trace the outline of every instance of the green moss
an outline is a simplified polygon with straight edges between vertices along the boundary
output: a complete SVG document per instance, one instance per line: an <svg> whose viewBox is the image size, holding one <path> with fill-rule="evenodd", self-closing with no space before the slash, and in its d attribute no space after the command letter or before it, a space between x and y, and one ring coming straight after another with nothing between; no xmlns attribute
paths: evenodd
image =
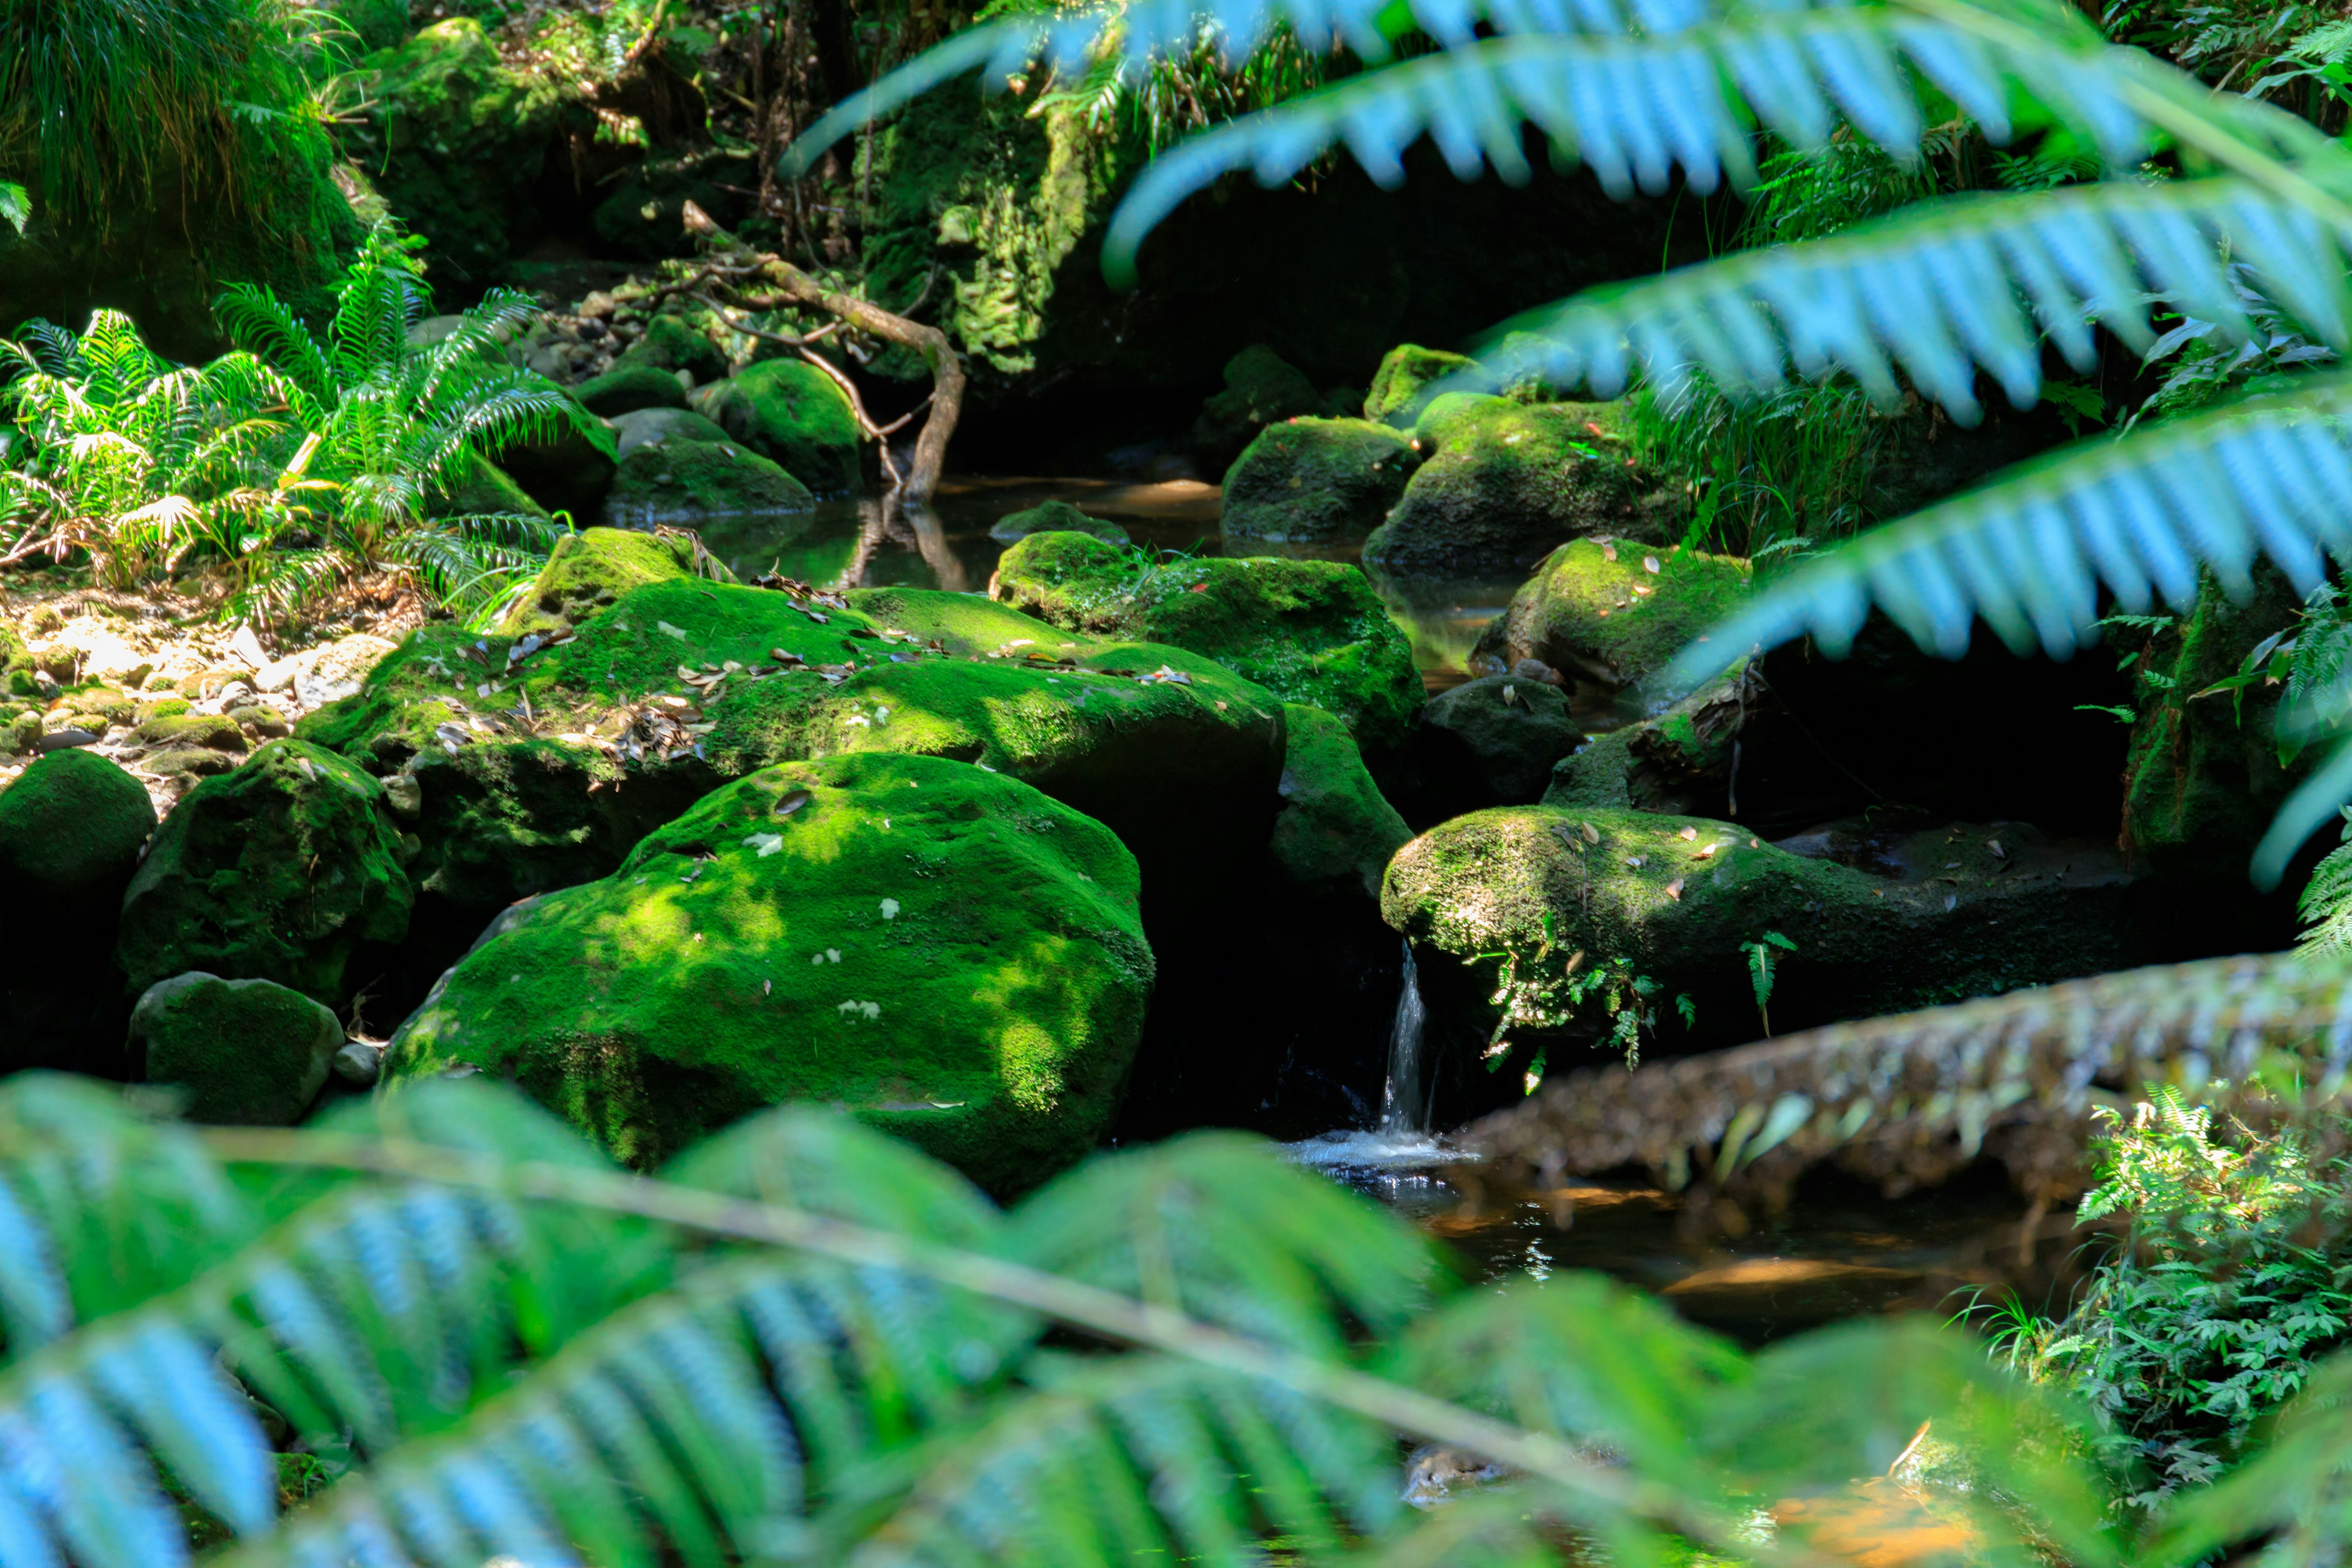
<svg viewBox="0 0 2352 1568"><path fill-rule="evenodd" d="M413 898L378 783L341 756L295 739L263 745L241 768L199 784L165 819L125 894L117 957L133 996L170 975L199 969L228 978L270 978L333 1006L347 1001L346 968L362 945L395 943L404 933Z"/></svg>
<svg viewBox="0 0 2352 1568"><path fill-rule="evenodd" d="M1389 520L1365 542L1364 560L1391 572L1469 572L1500 570L1529 564L1570 537L1599 533L1646 536L1655 533L1676 506L1646 472L1629 467L1613 433L1621 416L1613 405L1565 404L1528 406L1503 398L1450 393L1433 401L1416 427L1425 447L1434 443L1436 451L1416 470Z"/></svg>
<svg viewBox="0 0 2352 1568"><path fill-rule="evenodd" d="M1377 788L1352 738L1337 717L1314 707L1290 703L1286 708L1287 739L1280 791L1284 803L1276 821L1269 854L1286 880L1303 890L1378 897L1385 867L1397 849L1412 837L1405 821Z"/></svg>
<svg viewBox="0 0 2352 1568"><path fill-rule="evenodd" d="M1671 547L1657 549L1584 539L1570 541L1548 556L1515 595L1507 611L1482 635L1475 652L1508 668L1526 658L1619 685L1634 685L1660 669L1680 650L1741 606L1748 595L1750 570L1743 561Z"/></svg>
<svg viewBox="0 0 2352 1568"><path fill-rule="evenodd" d="M648 408L687 408L688 400L686 391L673 372L641 363L618 363L603 374L579 384L573 394L589 411L606 419Z"/></svg>
<svg viewBox="0 0 2352 1568"><path fill-rule="evenodd" d="M1468 356L1405 343L1390 351L1381 361L1365 400L1364 416L1410 429L1429 402L1427 388L1449 374L1470 368L1476 363Z"/></svg>
<svg viewBox="0 0 2352 1568"><path fill-rule="evenodd" d="M803 511L814 506L814 497L801 482L772 461L730 441L701 441L673 436L635 446L624 454L604 504L604 516L610 522L637 525L692 521L708 516Z"/></svg>
<svg viewBox="0 0 2352 1568"><path fill-rule="evenodd" d="M1024 1190L1082 1156L1105 1131L1139 1039L1153 970L1138 916L1139 884L1133 858L1097 823L1010 779L935 758L864 754L772 768L730 784L644 841L614 876L521 909L451 973L391 1044L384 1066L394 1078L431 1073L462 1062L513 1079L635 1165L648 1166L747 1111L791 1099L845 1105L1002 1193Z"/></svg>
<svg viewBox="0 0 2352 1568"><path fill-rule="evenodd" d="M1119 546L1133 542L1126 531L1116 523L1094 518L1067 502L1051 499L1038 506L1008 514L998 520L990 530L990 539L1008 544L1042 532L1079 532Z"/></svg>
<svg viewBox="0 0 2352 1568"><path fill-rule="evenodd" d="M1406 639L1360 572L1343 563L1290 559L1202 557L1153 566L1148 555L1076 533L1030 535L1000 559L992 596L1066 629L1117 633L1191 649L1290 701L1308 703L1339 715L1366 750L1381 751L1400 744L1423 695Z"/></svg>
<svg viewBox="0 0 2352 1568"><path fill-rule="evenodd" d="M509 612L497 629L504 637L518 638L535 633L551 638L569 634L591 616L616 602L623 594L645 584L698 575L692 542L680 536L660 537L635 530L595 528L568 533L557 541L530 595Z"/></svg>
<svg viewBox="0 0 2352 1568"><path fill-rule="evenodd" d="M176 1086L189 1096L184 1113L194 1121L211 1124L289 1125L298 1121L323 1087L334 1055L344 1042L344 1032L335 1014L307 995L263 979L225 980L209 973L191 972L158 983L142 996L131 1020L130 1039L150 1083Z"/></svg>
<svg viewBox="0 0 2352 1568"><path fill-rule="evenodd" d="M184 712L174 715L151 718L139 726L138 736L142 742L158 746L202 746L230 752L243 752L247 748L246 737L236 722L226 715Z"/></svg>
<svg viewBox="0 0 2352 1568"><path fill-rule="evenodd" d="M1698 1044L1735 1043L1760 1033L1742 946L1776 929L1798 944L1779 964L1772 1019L1780 1029L1907 1010L2123 966L2130 962L2126 879L2105 873L2023 879L1986 852L1965 858L1958 873L1919 881L1893 880L1759 843L1744 827L1708 819L1593 808L1530 806L1488 809L1456 818L1418 837L1392 860L1381 894L1383 918L1426 952L1453 957L1458 976L1437 983L1491 1023L1496 959L1477 957L1515 950L1532 969L1539 949L1559 960L1576 951L1596 964L1623 960L1661 985L1660 1001L1680 993L1696 1001ZM1691 1038L1661 1005L1668 1043Z"/></svg>
<svg viewBox="0 0 2352 1568"><path fill-rule="evenodd" d="M773 359L759 362L695 396L696 407L720 426L730 437L779 465L810 490L823 495L855 489L860 479L859 430L848 398L827 374L801 360Z"/></svg>
<svg viewBox="0 0 2352 1568"><path fill-rule="evenodd" d="M114 762L76 747L36 760L0 796L0 905L11 910L11 924L33 910L112 900L130 878L157 819L144 787Z"/></svg>
<svg viewBox="0 0 2352 1568"><path fill-rule="evenodd" d="M400 46L369 56L358 64L368 108L345 131L347 150L368 170L394 214L431 242L428 254L436 272L478 286L502 274L511 258L510 231L518 213L532 210L529 194L538 179L559 117L562 93L552 78L505 65L477 19L454 16L424 29Z"/></svg>
<svg viewBox="0 0 2352 1568"><path fill-rule="evenodd" d="M710 339L677 315L662 314L646 321L642 334L615 358L614 368L650 369L665 372L688 371L699 382L717 381L728 374L727 357Z"/></svg>
<svg viewBox="0 0 2352 1568"><path fill-rule="evenodd" d="M1297 418L1269 425L1253 439L1224 478L1222 527L1226 537L1278 542L1322 541L1367 533L1378 526L1401 498L1421 456L1409 435L1365 420Z"/></svg>
<svg viewBox="0 0 2352 1568"><path fill-rule="evenodd" d="M6 692L18 697L31 698L39 694L36 662L22 637L11 627L0 625L0 678L5 678Z"/></svg>

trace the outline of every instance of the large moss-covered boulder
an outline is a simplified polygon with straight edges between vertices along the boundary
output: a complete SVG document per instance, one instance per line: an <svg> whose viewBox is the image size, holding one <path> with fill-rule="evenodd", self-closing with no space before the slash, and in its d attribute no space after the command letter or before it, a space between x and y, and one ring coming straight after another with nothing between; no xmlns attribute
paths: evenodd
<svg viewBox="0 0 2352 1568"><path fill-rule="evenodd" d="M600 419L592 417L567 422L559 435L508 445L499 454L499 465L535 502L550 512L564 511L575 523L597 518L617 471L618 453L614 433Z"/></svg>
<svg viewBox="0 0 2352 1568"><path fill-rule="evenodd" d="M1298 418L1270 425L1253 440L1224 477L1222 528L1228 538L1281 542L1318 542L1366 534L1379 526L1402 496L1421 454L1410 435L1362 419Z"/></svg>
<svg viewBox="0 0 2352 1568"><path fill-rule="evenodd" d="M298 739L269 742L235 771L202 781L165 817L124 897L117 957L134 997L160 980L195 969L230 978L269 978L332 1006L341 1006L362 976L352 972L354 956L398 942L405 932L414 897L381 783L343 757Z"/></svg>
<svg viewBox="0 0 2352 1568"><path fill-rule="evenodd" d="M1473 658L1491 660L1507 670L1529 658L1618 687L1636 684L1662 669L1679 651L1743 605L1748 592L1749 572L1747 562L1673 547L1652 547L1630 541L1580 538L1551 552L1480 638Z"/></svg>
<svg viewBox="0 0 2352 1568"><path fill-rule="evenodd" d="M1426 821L1485 806L1534 803L1545 793L1557 763L1572 753L1585 739L1561 689L1509 674L1480 678L1454 687L1433 699L1420 715L1412 749L1412 805L1416 820Z"/></svg>
<svg viewBox="0 0 2352 1568"><path fill-rule="evenodd" d="M334 1055L344 1044L345 1033L335 1013L310 997L265 979L226 980L207 973L192 971L150 986L131 1014L130 1045L148 1082L176 1087L188 1096L183 1111L193 1121L214 1124L289 1125L299 1120L324 1086Z"/></svg>
<svg viewBox="0 0 2352 1568"><path fill-rule="evenodd" d="M418 885L478 909L612 868L644 830L722 782L780 762L871 751L953 756L1024 780L1109 824L1145 865L1157 902L1175 902L1255 864L1273 818L1284 736L1279 700L1211 660L1177 648L1054 629L983 599L922 590L870 590L824 603L686 575L628 589L565 640L471 637L446 626L422 627L376 669L362 695L302 720L298 734L414 783Z"/></svg>
<svg viewBox="0 0 2352 1568"><path fill-rule="evenodd" d="M992 524L988 536L998 542L1013 543L1036 533L1055 532L1080 532L1118 546L1132 543L1129 533L1118 524L1091 516L1072 504L1057 500L1049 500L1037 506L1006 514Z"/></svg>
<svg viewBox="0 0 2352 1568"><path fill-rule="evenodd" d="M1647 981L1645 1037L1675 1050L1738 1043L1762 1035L1747 948L1776 931L1795 946L1776 952L1769 1018L1776 1032L1928 1005L2145 963L2131 881L2116 856L2045 844L2029 829L1937 822L1856 857L1881 875L1840 861L1824 842L1806 855L1763 842L1734 823L1622 811L1533 806L1485 810L1452 820L1413 840L1392 860L1383 889L1383 914L1422 953L1423 990L1452 1021L1454 1049L1495 1029L1498 988L1518 1014L1507 1036L1528 1041L1547 1034L1546 1011L1570 1013L1555 1032L1605 1036L1625 997L1571 1007L1564 984L1567 965ZM1672 999L1692 1001L1688 1022Z"/></svg>
<svg viewBox="0 0 2352 1568"><path fill-rule="evenodd" d="M860 479L859 430L848 397L827 374L799 359L771 359L751 364L730 378L696 392L694 407L721 427L728 437L782 467L808 489L823 496L855 490Z"/></svg>
<svg viewBox="0 0 2352 1568"><path fill-rule="evenodd" d="M674 372L642 363L616 363L611 370L580 384L573 391L580 403L592 413L608 419L650 408L687 409L688 403L688 394Z"/></svg>
<svg viewBox="0 0 2352 1568"><path fill-rule="evenodd" d="M698 382L715 381L727 375L727 358L709 337L678 316L666 314L647 320L640 335L615 360L614 369L648 369L669 373L686 371Z"/></svg>
<svg viewBox="0 0 2352 1568"><path fill-rule="evenodd" d="M1724 816L1733 810L1732 753L1750 707L1763 697L1743 669L1698 689L1652 716L1601 731L1556 763L1540 800L1550 806L1661 812L1684 816Z"/></svg>
<svg viewBox="0 0 2352 1568"><path fill-rule="evenodd" d="M1391 350L1382 359L1374 374L1365 400L1364 417L1410 429L1432 399L1434 385L1447 376L1471 369L1476 363L1468 356L1408 343Z"/></svg>
<svg viewBox="0 0 2352 1568"><path fill-rule="evenodd" d="M1289 700L1318 706L1342 718L1361 747L1379 753L1401 745L1423 694L1408 644L1362 574L1344 563L1289 559L1201 557L1156 565L1149 553L1075 533L1032 534L1001 558L991 595L1060 627L1129 636L1192 649Z"/></svg>
<svg viewBox="0 0 2352 1568"><path fill-rule="evenodd" d="M80 748L49 752L32 763L0 795L0 915L10 947L37 946L61 922L77 922L94 913L110 918L157 822L146 788L111 760Z"/></svg>
<svg viewBox="0 0 2352 1568"><path fill-rule="evenodd" d="M1003 1194L1024 1190L1083 1156L1107 1129L1141 1031L1154 966L1141 931L1136 862L1103 826L1013 779L942 758L866 753L779 766L735 782L647 837L612 877L520 908L447 975L390 1043L383 1068L395 1079L466 1065L514 1080L635 1165L647 1166L747 1112L791 1099L844 1105Z"/></svg>
<svg viewBox="0 0 2352 1568"><path fill-rule="evenodd" d="M431 242L428 254L436 271L479 285L505 271L520 241L527 242L537 205L531 197L558 124L563 91L550 76L505 64L478 20L460 15L427 26L404 42L363 58L356 68L367 105L342 130L346 149L369 174L392 212Z"/></svg>
<svg viewBox="0 0 2352 1568"><path fill-rule="evenodd" d="M1266 344L1253 344L1237 353L1223 368L1223 388L1205 400L1192 432L1193 444L1215 462L1228 462L1265 426L1291 417L1323 413L1323 400L1308 378Z"/></svg>
<svg viewBox="0 0 2352 1568"><path fill-rule="evenodd" d="M1680 504L1645 472L1630 464L1615 431L1620 416L1615 405L1579 404L1528 405L1501 397L1447 393L1432 403L1415 428L1425 447L1434 441L1436 451L1417 468L1388 521L1365 542L1364 560L1391 574L1465 574L1527 568L1570 538L1601 533L1655 537Z"/></svg>
<svg viewBox="0 0 2352 1568"><path fill-rule="evenodd" d="M659 535L634 529L593 528L568 533L555 542L528 596L517 603L497 626L500 636L519 639L535 633L548 639L568 635L628 591L649 583L711 574L714 568L706 557L698 557L692 539L681 534Z"/></svg>
<svg viewBox="0 0 2352 1568"><path fill-rule="evenodd" d="M699 439L696 429L655 427L625 435L618 468L604 505L604 520L611 526L690 525L705 518L802 511L814 506L814 496L780 466L726 437ZM658 414L681 424L698 417L683 410L645 410L627 418L643 422Z"/></svg>
<svg viewBox="0 0 2352 1568"><path fill-rule="evenodd" d="M1280 791L1283 802L1270 843L1270 857L1284 883L1309 894L1357 895L1377 899L1388 860L1412 836L1403 818L1384 797L1366 767L1355 742L1336 715L1299 703L1286 706L1287 740Z"/></svg>

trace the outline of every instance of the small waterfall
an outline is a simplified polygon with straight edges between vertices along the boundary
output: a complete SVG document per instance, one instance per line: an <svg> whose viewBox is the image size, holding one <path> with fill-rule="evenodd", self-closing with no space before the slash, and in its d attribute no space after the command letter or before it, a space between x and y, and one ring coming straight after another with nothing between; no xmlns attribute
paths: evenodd
<svg viewBox="0 0 2352 1568"><path fill-rule="evenodd" d="M1381 1132L1392 1136L1425 1135L1429 1128L1432 1086L1428 1083L1423 1051L1425 1008L1418 985L1415 963L1409 942L1404 945L1402 982L1392 1028L1382 1107Z"/></svg>

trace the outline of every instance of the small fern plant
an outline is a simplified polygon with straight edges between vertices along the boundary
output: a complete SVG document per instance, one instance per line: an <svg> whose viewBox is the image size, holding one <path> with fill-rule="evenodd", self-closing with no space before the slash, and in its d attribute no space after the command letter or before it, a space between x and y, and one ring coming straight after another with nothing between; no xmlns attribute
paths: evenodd
<svg viewBox="0 0 2352 1568"><path fill-rule="evenodd" d="M1972 1341L1921 1321L1845 1325L1748 1355L1591 1275L1466 1289L1410 1225L1241 1137L1204 1133L1090 1161L1005 1211L908 1147L833 1111L788 1107L749 1119L650 1177L625 1173L514 1091L464 1080L425 1081L339 1110L310 1130L197 1130L142 1115L116 1086L22 1074L0 1088L0 1551L9 1562L170 1568L195 1539L230 1538L215 1562L265 1564L1037 1564L1288 1562L1488 1565L1683 1558L1695 1547L1765 1562L1816 1563L1811 1522L1757 1533L1759 1499L1834 1499L1908 1452L1923 1421L1964 1461L1969 1482L1937 1501L1989 1563L2120 1563L2095 1479L2072 1455L2076 1416L1992 1365ZM1505 1479L1423 1516L1398 1498L1407 1443L1436 1442L1503 1467ZM1838 1510L1814 1507L1826 1545Z"/></svg>

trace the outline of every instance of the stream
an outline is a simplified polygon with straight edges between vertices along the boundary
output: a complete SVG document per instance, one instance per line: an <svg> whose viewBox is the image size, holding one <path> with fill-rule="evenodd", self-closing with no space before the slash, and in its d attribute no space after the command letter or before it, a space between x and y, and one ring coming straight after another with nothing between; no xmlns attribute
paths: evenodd
<svg viewBox="0 0 2352 1568"><path fill-rule="evenodd" d="M1465 1277L1488 1281L1522 1274L1540 1281L1563 1269L1595 1269L1657 1296L1687 1320L1752 1345L1853 1315L1917 1311L1947 1316L2015 1291L2030 1308L2057 1310L2084 1262L2070 1214L2035 1216L1997 1174L1895 1201L1838 1176L1809 1180L1787 1215L1759 1220L1734 1213L1696 1233L1675 1196L1641 1180L1592 1181L1546 1193L1492 1195L1428 1121L1431 1081L1423 1050L1423 1009L1409 951L1390 1040L1389 1068L1378 1127L1338 1130L1284 1147L1297 1162L1384 1204L1448 1245ZM1121 525L1140 546L1200 554L1223 554L1218 488L1193 480L1147 482L1074 478L950 476L929 510L901 512L871 497L828 501L807 512L710 520L700 533L711 551L746 578L772 572L829 586L908 586L982 594L1005 548L988 533L999 518L1055 499ZM1424 685L1433 695L1469 679L1465 663L1481 630L1506 607L1519 579L1390 582L1373 578L1392 617L1407 635ZM1360 539L1319 545L1247 544L1248 552L1360 561ZM1580 690L1571 708L1589 732L1622 722L1606 700Z"/></svg>

